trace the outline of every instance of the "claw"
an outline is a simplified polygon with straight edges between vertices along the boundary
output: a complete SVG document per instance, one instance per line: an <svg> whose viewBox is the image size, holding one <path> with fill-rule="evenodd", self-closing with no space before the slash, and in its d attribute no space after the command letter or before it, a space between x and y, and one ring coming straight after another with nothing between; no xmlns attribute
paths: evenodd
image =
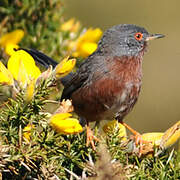
<svg viewBox="0 0 180 180"><path fill-rule="evenodd" d="M143 153L144 149L143 148L145 144L153 143L151 141L147 141L143 140L142 135L133 129L125 123L123 122L120 123L122 124L134 134L133 138L135 141L136 146L140 145L139 146L139 156L140 158Z"/></svg>
<svg viewBox="0 0 180 180"><path fill-rule="evenodd" d="M96 150L95 146L94 141L99 141L99 139L95 136L93 135L93 131L91 130L89 126L86 126L87 131L87 135L86 146L90 146L88 145L91 144L93 150Z"/></svg>
<svg viewBox="0 0 180 180"><path fill-rule="evenodd" d="M134 136L133 138L134 138L136 146L140 145L139 146L139 157L141 157L142 153L143 155L144 149L143 148L145 144L153 143L151 141L147 141L143 140L142 135L141 134L137 132Z"/></svg>

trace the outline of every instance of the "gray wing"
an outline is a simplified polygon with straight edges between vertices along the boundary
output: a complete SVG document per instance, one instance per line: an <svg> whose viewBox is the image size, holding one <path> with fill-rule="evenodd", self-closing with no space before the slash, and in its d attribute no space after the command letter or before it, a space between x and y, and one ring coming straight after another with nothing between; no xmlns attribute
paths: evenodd
<svg viewBox="0 0 180 180"><path fill-rule="evenodd" d="M85 83L89 76L91 69L90 70L91 65L91 61L88 59L86 59L81 65L79 69L78 69L76 73L70 75L73 75L68 79L66 79L64 84L64 89L62 93L61 100L66 99L70 99L73 92L74 92L78 89L83 86L84 82Z"/></svg>

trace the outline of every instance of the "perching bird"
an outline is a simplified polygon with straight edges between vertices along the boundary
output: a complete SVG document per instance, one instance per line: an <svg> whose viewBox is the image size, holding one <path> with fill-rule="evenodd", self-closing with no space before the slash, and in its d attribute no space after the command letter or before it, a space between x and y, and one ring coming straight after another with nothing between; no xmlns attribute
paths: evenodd
<svg viewBox="0 0 180 180"><path fill-rule="evenodd" d="M136 143L142 144L142 140L140 134L123 122L123 118L129 113L137 101L140 92L142 81L142 64L143 56L147 48L147 42L150 40L164 37L164 35L158 34L149 34L144 28L130 24L123 24L114 26L106 31L100 41L99 41L97 50L91 55L83 61L78 70L74 73L72 73L61 80L64 85L64 88L61 99L71 99L76 113L81 117L85 119L87 124L87 146L90 142L95 149L93 140L97 140L93 134L88 123L94 121L99 122L102 120L109 120L116 119L135 134ZM53 60L45 55L35 50L25 50L33 56L35 60L47 67L51 65L54 67L58 64Z"/></svg>

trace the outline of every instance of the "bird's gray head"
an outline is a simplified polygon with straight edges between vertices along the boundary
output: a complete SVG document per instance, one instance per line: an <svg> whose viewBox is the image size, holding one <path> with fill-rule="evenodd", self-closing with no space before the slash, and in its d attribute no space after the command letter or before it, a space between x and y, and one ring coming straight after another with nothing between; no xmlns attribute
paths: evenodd
<svg viewBox="0 0 180 180"><path fill-rule="evenodd" d="M158 38L164 37L164 35L158 34L150 34L142 27L130 24L123 24L115 26L114 26L106 31L103 36L99 43L98 47L98 51L102 51L100 52L105 53L111 54L117 56L134 56L143 55L145 50L147 46L147 41Z"/></svg>

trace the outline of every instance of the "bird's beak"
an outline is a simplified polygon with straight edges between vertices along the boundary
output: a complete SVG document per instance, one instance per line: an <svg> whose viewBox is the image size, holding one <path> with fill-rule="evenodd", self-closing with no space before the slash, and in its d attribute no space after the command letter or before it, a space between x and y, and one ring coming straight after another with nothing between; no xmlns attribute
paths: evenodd
<svg viewBox="0 0 180 180"><path fill-rule="evenodd" d="M165 35L159 34L151 34L153 35L149 35L146 39L146 41L152 40L165 37Z"/></svg>

